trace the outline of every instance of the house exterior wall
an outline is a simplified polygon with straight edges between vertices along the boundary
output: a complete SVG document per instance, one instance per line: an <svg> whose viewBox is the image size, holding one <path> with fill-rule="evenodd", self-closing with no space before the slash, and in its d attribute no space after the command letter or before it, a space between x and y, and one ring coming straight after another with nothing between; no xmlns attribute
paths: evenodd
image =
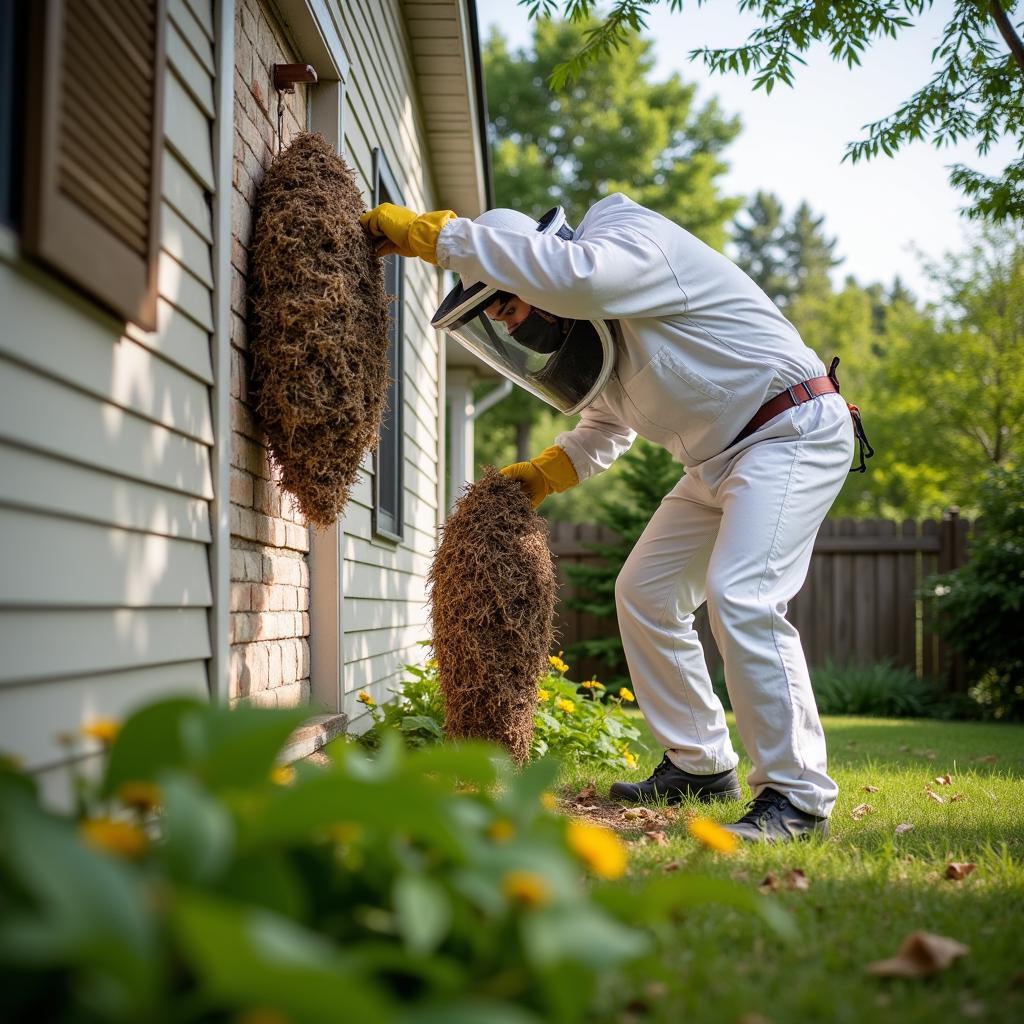
<svg viewBox="0 0 1024 1024"><path fill-rule="evenodd" d="M0 748L38 771L43 787L57 800L68 781L64 763L87 752L81 743L62 743L56 738L94 717L121 717L150 698L169 692L208 695L209 611L213 600L209 567L214 429L211 412L213 305L215 58L214 0L169 0L168 14L159 280L158 328L152 333L121 323L17 254L17 242L10 236L0 250L0 534L3 567L0 580Z"/></svg>
<svg viewBox="0 0 1024 1024"><path fill-rule="evenodd" d="M305 703L310 700L310 532L274 482L245 385L251 370L245 327L246 264L257 188L276 151L276 96L270 80L273 62L305 62L310 58L293 43L289 11L296 3L276 5L268 0L237 0L232 273L232 663L229 695L233 701L277 707ZM366 688L380 701L399 680L403 664L421 657L417 642L426 636L425 579L436 538L441 395L438 341L428 324L439 294L439 271L417 261L405 261L404 376L404 536L400 543L375 535L373 524L374 457L368 454L344 517L337 526L331 555L338 560L339 612L317 628L345 630L338 640L338 684L324 710L347 712L357 729L364 709L355 696ZM399 2L331 0L326 6L348 67L343 118L344 139L333 140L354 171L368 205L373 199L375 149L381 148L407 205L427 209L433 202L412 63ZM309 123L307 104L314 88L299 87L286 100L284 143Z"/></svg>
<svg viewBox="0 0 1024 1024"><path fill-rule="evenodd" d="M365 723L365 708L357 702L357 694L365 688L379 702L388 698L401 681L404 664L425 660L418 642L428 637L426 578L443 515L438 498L440 447L443 443L443 395L440 380L444 368L437 335L428 324L440 297L441 271L419 260L405 260L404 363L404 539L399 545L374 537L372 519L372 457L366 459L362 476L343 519L342 568L344 663L341 709L348 714L356 731ZM407 206L421 211L436 208L436 195L425 142L426 136L402 5L396 0L332 0L349 65L343 156L353 168L368 202L373 194L373 149L382 149Z"/></svg>
<svg viewBox="0 0 1024 1024"><path fill-rule="evenodd" d="M251 370L246 321L248 260L257 190L277 151L277 95L272 82L272 64L299 62L273 9L258 0L236 0L231 245L231 474L230 487L231 577L229 698L232 702L274 707L298 706L309 701L309 601L308 530L302 517L273 479L263 435L252 412L248 389ZM307 93L303 86L284 96L283 144L307 126Z"/></svg>

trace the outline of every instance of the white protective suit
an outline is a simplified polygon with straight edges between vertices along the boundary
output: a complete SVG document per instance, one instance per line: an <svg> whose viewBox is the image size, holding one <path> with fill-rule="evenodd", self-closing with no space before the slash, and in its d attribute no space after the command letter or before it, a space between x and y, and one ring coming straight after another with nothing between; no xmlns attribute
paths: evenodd
<svg viewBox="0 0 1024 1024"><path fill-rule="evenodd" d="M706 598L739 732L754 765L748 781L755 793L769 783L805 812L827 817L838 791L827 772L825 744L798 635L785 616L787 603L804 582L817 529L844 482L853 454L854 432L845 401L832 393L787 411L738 444L732 442L763 403L790 385L825 373L824 366L768 297L732 262L674 223L616 193L591 207L571 241L548 235L497 230L458 217L442 228L437 245L438 263L470 280L483 280L561 318L617 320L616 368L602 392L582 413L577 426L554 440L569 455L580 481L607 468L640 435L669 449L688 471L661 504L625 563L616 585L618 619L631 679L649 726L679 768L696 773L718 772L737 765L720 702L714 695L692 614Z"/></svg>

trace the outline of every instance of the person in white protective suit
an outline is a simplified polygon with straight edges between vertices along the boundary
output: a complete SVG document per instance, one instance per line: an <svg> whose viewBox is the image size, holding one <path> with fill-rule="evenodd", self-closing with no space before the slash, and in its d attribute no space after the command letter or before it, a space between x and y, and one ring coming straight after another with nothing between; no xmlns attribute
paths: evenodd
<svg viewBox="0 0 1024 1024"><path fill-rule="evenodd" d="M522 482L535 507L546 497L606 470L640 435L669 449L686 471L659 506L622 568L616 584L617 613L629 674L641 708L665 755L648 780L615 782L611 794L625 800L738 799L737 756L694 629L694 612L706 599L741 740L754 764L748 779L754 798L743 817L728 828L742 839L778 841L825 834L838 787L827 771L825 742L798 633L786 618L787 605L805 579L816 533L850 469L855 437L861 442L861 461L871 453L856 409L840 397L834 361L829 371L767 296L732 262L671 221L617 193L594 204L574 232L557 209L538 221L512 210L491 210L471 221L448 211L421 214L385 203L361 218L379 252L418 256L462 275L432 321L518 384L580 420L537 458L501 470Z"/></svg>

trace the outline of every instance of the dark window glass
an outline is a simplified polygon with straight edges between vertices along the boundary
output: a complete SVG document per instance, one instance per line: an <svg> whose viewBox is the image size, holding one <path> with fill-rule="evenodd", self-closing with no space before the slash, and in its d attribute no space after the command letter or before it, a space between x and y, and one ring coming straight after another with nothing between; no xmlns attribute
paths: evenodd
<svg viewBox="0 0 1024 1024"><path fill-rule="evenodd" d="M26 45L26 23L27 4L22 0L0 0L0 223L17 227L20 202L19 188L21 176L21 98L16 93L17 84L24 82L24 64Z"/></svg>
<svg viewBox="0 0 1024 1024"><path fill-rule="evenodd" d="M384 282L387 293L392 296L388 351L390 382L388 392L387 408L382 419L379 443L375 463L374 508L374 533L399 541L403 532L402 510L404 485L403 422L404 391L403 384L403 306L404 269L402 257L390 256L384 260ZM403 200L383 153L376 149L374 156L375 177L374 204L389 202L401 205Z"/></svg>

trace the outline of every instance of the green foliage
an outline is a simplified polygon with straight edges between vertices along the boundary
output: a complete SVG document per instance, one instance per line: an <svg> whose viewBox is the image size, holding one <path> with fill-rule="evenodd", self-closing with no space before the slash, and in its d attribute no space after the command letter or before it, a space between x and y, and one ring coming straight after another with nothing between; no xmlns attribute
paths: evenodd
<svg viewBox="0 0 1024 1024"><path fill-rule="evenodd" d="M569 667L559 656L551 656L549 671L538 680L538 698L532 754L535 759L554 754L563 760L592 767L634 767L636 762L631 746L640 734L622 708L636 700L629 690L608 691L596 679L577 683L565 677ZM440 686L436 661L429 659L424 666L406 665L407 678L393 700L379 707L366 692L359 698L370 710L374 724L360 736L360 742L369 749L377 749L389 734L400 733L407 746L418 747L442 743L444 736L444 699Z"/></svg>
<svg viewBox="0 0 1024 1024"><path fill-rule="evenodd" d="M600 991L603 1012L621 1012L613 984L625 966L653 953L669 918L709 896L757 914L781 935L794 934L785 915L754 891L703 883L684 872L631 886L635 901L604 886L627 870L627 852L614 833L565 821L547 810L557 766L545 760L516 773L493 747L443 745L407 753L395 734L385 736L374 759L355 744L335 744L331 765L267 770L268 736L286 737L294 714L249 710L228 724L223 708L169 700L143 709L127 721L114 743L101 785L84 783L82 820L44 810L28 776L0 766L0 1011L5 1019L203 1024L271 1016L305 1024L352 1019L384 1024L574 1022L594 1018ZM144 737L160 737L146 759Z"/></svg>
<svg viewBox="0 0 1024 1024"><path fill-rule="evenodd" d="M868 136L849 145L844 159L855 162L893 153L918 140L930 140L936 147L971 139L982 156L1001 138L1017 139L1019 151L1024 147L1024 109L1020 103L1024 47L1009 14L1018 6L1015 0L982 3L977 0L953 0L941 39L932 53L933 76L893 113L866 127ZM856 2L807 4L801 0L739 0L738 9L761 20L743 46L728 48L704 47L690 51L690 59L701 59L710 72L752 75L754 87L770 93L777 84L794 85L796 65L805 63L800 54L823 42L834 61L858 66L864 53L876 39L896 38L913 24L913 17L934 5L932 0L860 0ZM582 78L589 68L628 45L644 27L646 14L656 4L650 0L614 0L600 22L587 22L596 6L593 0L521 0L534 18L554 15L561 6L568 18L589 25L582 40L552 72L551 81L557 89ZM951 182L974 201L967 214L998 221L1024 219L1024 158L1011 161L1000 176L989 177L958 164L952 169ZM671 10L682 10L683 0L667 0Z"/></svg>
<svg viewBox="0 0 1024 1024"><path fill-rule="evenodd" d="M872 717L909 718L935 718L970 717L970 708L948 698L933 681L920 679L909 669L886 663L836 665L829 661L824 665L811 669L812 684L819 713L829 715L856 715Z"/></svg>
<svg viewBox="0 0 1024 1024"><path fill-rule="evenodd" d="M622 497L598 497L593 503L593 519L617 532L619 539L613 543L589 545L601 561L592 565L565 566L567 575L576 588L576 595L565 603L568 607L613 620L616 614L615 599L615 581L626 559L662 500L682 476L682 468L665 448L640 439L621 461ZM578 642L568 649L572 657L597 657L612 671L626 665L620 637L616 632L605 636ZM614 690L630 681L623 673L610 678L609 684Z"/></svg>
<svg viewBox="0 0 1024 1024"><path fill-rule="evenodd" d="M555 752L562 760L596 769L614 767L636 768L637 760L632 748L639 736L639 731L622 709L635 702L635 697L627 687L609 690L594 678L578 684L564 677L568 667L559 657L551 659L553 669L539 683L539 705L535 720L533 755L539 757Z"/></svg>
<svg viewBox="0 0 1024 1024"><path fill-rule="evenodd" d="M785 310L796 296L815 297L831 293L830 271L841 261L833 255L837 240L828 238L823 229L824 216L815 216L806 202L800 204L789 221L785 221L782 203L772 194L758 191L746 208L744 218L737 220L733 228L733 240L737 255L736 262L780 308Z"/></svg>
<svg viewBox="0 0 1024 1024"><path fill-rule="evenodd" d="M982 519L972 543L969 562L954 572L929 579L924 592L935 600L937 632L963 654L973 686L972 695L994 718L1024 719L1024 642L1020 622L1024 607L1024 465L1011 470L994 469L980 490L979 503Z"/></svg>

